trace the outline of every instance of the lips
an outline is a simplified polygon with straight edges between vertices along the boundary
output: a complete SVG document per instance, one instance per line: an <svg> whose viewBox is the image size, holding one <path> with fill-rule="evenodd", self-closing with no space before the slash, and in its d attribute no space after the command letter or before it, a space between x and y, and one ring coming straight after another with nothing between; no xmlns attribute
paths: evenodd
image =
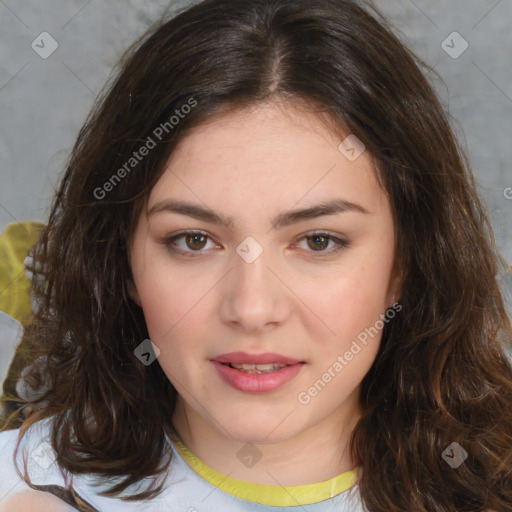
<svg viewBox="0 0 512 512"><path fill-rule="evenodd" d="M211 360L219 375L224 382L237 390L249 393L264 393L274 391L283 386L298 375L305 362L274 353L252 354L240 352L219 355Z"/></svg>
<svg viewBox="0 0 512 512"><path fill-rule="evenodd" d="M231 353L223 354L215 357L211 360L221 363L225 363L229 364L233 363L238 364L265 364L288 365L293 365L301 362L300 360L273 353L250 354L243 352L233 352Z"/></svg>

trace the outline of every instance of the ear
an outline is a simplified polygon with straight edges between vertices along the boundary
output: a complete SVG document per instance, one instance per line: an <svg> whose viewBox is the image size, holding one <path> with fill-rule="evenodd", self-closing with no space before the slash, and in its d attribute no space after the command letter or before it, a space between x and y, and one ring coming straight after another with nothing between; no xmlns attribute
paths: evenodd
<svg viewBox="0 0 512 512"><path fill-rule="evenodd" d="M142 305L138 291L132 279L127 279L126 283L127 287L127 290L130 297L139 307L142 307Z"/></svg>
<svg viewBox="0 0 512 512"><path fill-rule="evenodd" d="M391 308L393 304L399 301L402 293L402 290L405 278L400 262L396 262L391 276L388 297L388 301L387 308Z"/></svg>

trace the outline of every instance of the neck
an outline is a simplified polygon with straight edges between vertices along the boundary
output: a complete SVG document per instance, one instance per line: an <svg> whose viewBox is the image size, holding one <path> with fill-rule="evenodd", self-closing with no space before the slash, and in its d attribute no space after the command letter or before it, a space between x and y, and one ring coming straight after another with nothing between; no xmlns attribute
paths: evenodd
<svg viewBox="0 0 512 512"><path fill-rule="evenodd" d="M208 466L233 478L259 484L287 486L306 485L328 480L340 474L353 469L358 465L349 452L349 443L351 434L360 416L357 393L356 392L344 402L342 411L338 410L332 417L325 418L308 429L290 437L285 434L271 436L266 442L250 442L234 439L220 428L215 428L200 415L189 407L186 412L180 399L173 417L173 424L182 441L192 453Z"/></svg>

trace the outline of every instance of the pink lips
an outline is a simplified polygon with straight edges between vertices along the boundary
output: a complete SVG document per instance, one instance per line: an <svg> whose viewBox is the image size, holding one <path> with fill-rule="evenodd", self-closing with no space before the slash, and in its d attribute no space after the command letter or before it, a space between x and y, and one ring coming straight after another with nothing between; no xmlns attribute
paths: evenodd
<svg viewBox="0 0 512 512"><path fill-rule="evenodd" d="M279 354L271 353L253 354L253 355L243 352L233 352L214 357L212 360L222 363L251 364L249 363L258 364L267 364L271 363L282 364L296 364L300 362L299 360L286 357Z"/></svg>
<svg viewBox="0 0 512 512"><path fill-rule="evenodd" d="M256 354L253 355L241 352L235 352L218 356L211 360L223 381L237 390L249 393L264 393L273 391L284 385L295 377L300 371L305 363L298 360L290 358L277 354L270 353ZM231 367L226 363L247 364L265 364L274 363L288 365L283 368L272 372L259 374L249 374Z"/></svg>

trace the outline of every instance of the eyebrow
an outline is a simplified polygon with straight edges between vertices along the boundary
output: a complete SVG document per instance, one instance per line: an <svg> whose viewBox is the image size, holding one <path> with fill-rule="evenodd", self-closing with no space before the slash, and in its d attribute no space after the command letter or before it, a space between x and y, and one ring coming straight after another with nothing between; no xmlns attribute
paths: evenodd
<svg viewBox="0 0 512 512"><path fill-rule="evenodd" d="M338 198L317 204L307 208L292 210L278 214L271 221L272 225L276 228L288 226L302 221L316 218L321 216L338 214L348 212L354 212L366 214L370 214L369 210L358 204L344 199ZM214 211L206 207L180 200L166 200L155 203L147 213L148 217L157 213L164 212L169 212L189 216L200 220L225 226L229 228L234 227L234 220L233 218Z"/></svg>

